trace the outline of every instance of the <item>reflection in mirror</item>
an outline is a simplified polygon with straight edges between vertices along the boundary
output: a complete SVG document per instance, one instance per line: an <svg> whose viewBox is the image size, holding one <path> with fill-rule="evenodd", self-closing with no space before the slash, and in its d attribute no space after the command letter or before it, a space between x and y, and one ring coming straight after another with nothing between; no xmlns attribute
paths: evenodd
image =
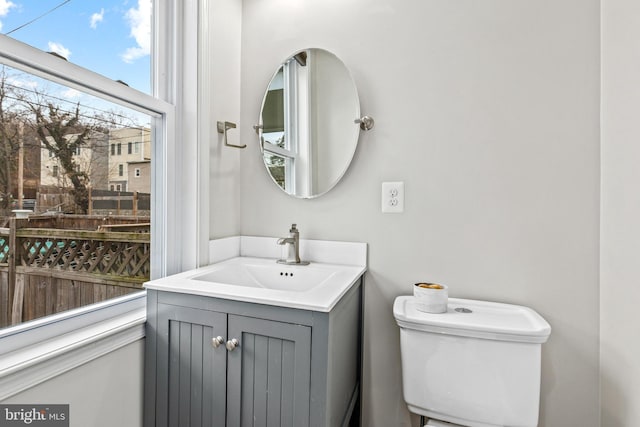
<svg viewBox="0 0 640 427"><path fill-rule="evenodd" d="M276 70L264 96L258 128L265 166L276 184L287 193L296 197L309 198L321 195L336 185L347 169L355 152L360 127L353 121L361 116L356 88L348 69L333 53L320 49L307 49L291 56Z"/></svg>

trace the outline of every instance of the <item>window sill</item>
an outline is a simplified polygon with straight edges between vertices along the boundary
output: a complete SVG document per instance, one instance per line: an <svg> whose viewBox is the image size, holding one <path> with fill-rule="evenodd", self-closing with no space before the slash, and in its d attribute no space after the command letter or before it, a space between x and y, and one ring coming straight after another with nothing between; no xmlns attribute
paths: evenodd
<svg viewBox="0 0 640 427"><path fill-rule="evenodd" d="M102 321L98 322L4 354L0 356L0 401L63 373L133 342L145 337L146 308L140 307L133 310Z"/></svg>

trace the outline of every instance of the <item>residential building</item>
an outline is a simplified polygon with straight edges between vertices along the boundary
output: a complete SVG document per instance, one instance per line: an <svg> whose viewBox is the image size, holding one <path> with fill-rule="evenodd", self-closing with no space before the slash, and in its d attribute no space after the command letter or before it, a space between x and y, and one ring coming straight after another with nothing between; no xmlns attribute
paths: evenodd
<svg viewBox="0 0 640 427"><path fill-rule="evenodd" d="M107 138L105 134L98 132L93 132L90 137L86 139L86 143L78 147L73 155L73 160L78 171L86 173L88 180L87 186L96 189L106 189L108 176L108 161ZM53 151L41 144L40 167L40 185L46 187L73 188L73 185L69 179L60 161ZM70 141L76 139L79 134L70 134L65 137ZM52 141L51 137L47 138Z"/></svg>
<svg viewBox="0 0 640 427"><path fill-rule="evenodd" d="M148 189L144 192L149 192L150 186L150 175L147 173L142 175L141 168L137 166L130 172L130 163L135 162L150 162L151 158L151 132L149 128L126 127L124 128L110 129L108 142L109 148L109 158L108 189L112 191L142 191L140 190L131 190L131 184L135 188L143 188ZM136 176L136 167L140 175ZM131 178L134 178L135 183L133 183Z"/></svg>
<svg viewBox="0 0 640 427"><path fill-rule="evenodd" d="M127 191L133 192L151 193L151 180L150 182L151 174L151 160L143 160L141 161L129 161L127 167L128 172L127 183Z"/></svg>

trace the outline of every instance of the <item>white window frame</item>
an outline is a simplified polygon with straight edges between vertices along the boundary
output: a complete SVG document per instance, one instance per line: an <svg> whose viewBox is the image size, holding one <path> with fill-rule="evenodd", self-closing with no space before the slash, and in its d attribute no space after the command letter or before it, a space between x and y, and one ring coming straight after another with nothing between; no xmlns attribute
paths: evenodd
<svg viewBox="0 0 640 427"><path fill-rule="evenodd" d="M297 194L296 168L298 164L298 151L297 147L298 129L297 115L292 115L297 109L297 74L295 71L296 63L293 58L282 64L283 84L284 131L285 139L283 148L270 141L266 140L262 147L267 154L278 156L284 160L284 190L290 193Z"/></svg>
<svg viewBox="0 0 640 427"><path fill-rule="evenodd" d="M284 158L285 162L284 175L286 191L301 196L309 196L312 192L313 175L310 144L311 136L309 132L310 111L309 107L310 85L309 70L312 66L313 56L308 54L307 61L307 66L300 66L293 57L282 65L283 74L284 110L284 128L285 140L284 149L274 144L263 144L264 152Z"/></svg>
<svg viewBox="0 0 640 427"><path fill-rule="evenodd" d="M194 192L177 190L183 188L196 188L198 175L203 173L191 166L199 150L197 140L189 130L197 128L197 115L185 113L197 110L197 87L183 76L197 64L197 52L186 47L197 40L198 4L196 0L174 1L154 1L153 7L152 86L153 96L141 93L105 77L0 34L0 57L6 65L156 117L153 128L163 130L152 134L152 222L151 278L158 278L194 267L204 255L198 252L197 222L199 205ZM0 401L73 368L144 337L146 293L141 292L61 313L0 330ZM177 151L175 141L187 141ZM168 241L172 243L171 257L166 250Z"/></svg>

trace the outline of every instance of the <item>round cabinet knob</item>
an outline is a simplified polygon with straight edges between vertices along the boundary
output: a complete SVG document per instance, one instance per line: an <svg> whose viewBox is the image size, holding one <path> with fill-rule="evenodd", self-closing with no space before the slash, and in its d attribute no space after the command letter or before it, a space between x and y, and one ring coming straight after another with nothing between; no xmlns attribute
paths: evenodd
<svg viewBox="0 0 640 427"><path fill-rule="evenodd" d="M232 351L238 347L239 347L240 344L239 341L235 338L232 339L226 342L226 347L228 351Z"/></svg>
<svg viewBox="0 0 640 427"><path fill-rule="evenodd" d="M218 336L213 338L212 339L212 345L214 348L218 348L220 345L224 343L224 339L222 336Z"/></svg>

